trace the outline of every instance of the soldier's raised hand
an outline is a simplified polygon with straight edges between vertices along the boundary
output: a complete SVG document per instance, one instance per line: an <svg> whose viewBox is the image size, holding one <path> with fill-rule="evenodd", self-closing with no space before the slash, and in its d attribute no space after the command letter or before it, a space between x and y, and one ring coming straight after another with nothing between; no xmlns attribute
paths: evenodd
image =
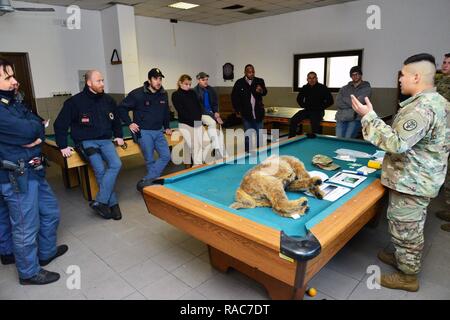
<svg viewBox="0 0 450 320"><path fill-rule="evenodd" d="M365 99L366 104L364 105L353 95L351 95L352 107L355 111L357 113L361 116L363 117L364 116L371 111L373 111L373 107L371 103L369 98L367 96Z"/></svg>

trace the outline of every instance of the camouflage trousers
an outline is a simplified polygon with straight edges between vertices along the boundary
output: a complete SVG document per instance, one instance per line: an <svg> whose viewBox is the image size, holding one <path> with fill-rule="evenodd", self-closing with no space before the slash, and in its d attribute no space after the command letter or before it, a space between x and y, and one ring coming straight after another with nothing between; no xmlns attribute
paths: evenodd
<svg viewBox="0 0 450 320"><path fill-rule="evenodd" d="M389 190L389 205L387 211L387 216L389 224L389 230L392 242L395 248L395 255L397 263L399 269L406 274L415 274L420 273L422 252L424 247L424 226L426 218L427 208L430 202L430 198L410 195L398 192L394 190Z"/></svg>
<svg viewBox="0 0 450 320"><path fill-rule="evenodd" d="M450 158L449 156L449 160L447 168L447 172L444 185L445 200L447 205L450 205Z"/></svg>

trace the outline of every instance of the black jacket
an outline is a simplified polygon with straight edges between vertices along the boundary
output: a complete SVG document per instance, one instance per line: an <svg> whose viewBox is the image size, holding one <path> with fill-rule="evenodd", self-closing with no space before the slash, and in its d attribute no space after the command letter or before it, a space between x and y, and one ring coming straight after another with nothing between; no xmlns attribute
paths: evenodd
<svg viewBox="0 0 450 320"><path fill-rule="evenodd" d="M255 113L257 121L263 121L265 113L262 97L267 94L267 90L263 79L261 78L254 77L251 86L246 81L245 77L244 77L237 80L233 88L231 96L232 104L235 111L240 113L243 118L247 120L254 120L252 109L251 100L251 94L253 94L255 101ZM263 92L261 93L256 92L256 86L259 85L263 88Z"/></svg>
<svg viewBox="0 0 450 320"><path fill-rule="evenodd" d="M78 144L83 141L90 140L97 140L110 139L114 136L119 138L123 137L120 119L119 120L117 106L115 100L110 96L106 94L96 94L91 92L86 85L83 91L65 101L64 105L54 123L54 127L56 143L61 150L68 146L67 136L69 128L71 136L75 143Z"/></svg>
<svg viewBox="0 0 450 320"><path fill-rule="evenodd" d="M40 118L34 114L24 105L14 99L12 92L1 91L0 94L0 160L7 160L16 164L20 160L28 161L35 157L41 156L41 148L42 144L29 148L21 147L33 142L39 138L43 141L45 140L44 127ZM9 171L0 169L0 183L9 183ZM30 171L42 177L45 174L45 170L37 171Z"/></svg>
<svg viewBox="0 0 450 320"><path fill-rule="evenodd" d="M297 101L300 107L304 108L310 112L315 112L320 113L333 104L334 100L328 88L322 84L318 83L312 87L308 84L304 85L300 90L297 97Z"/></svg>
<svg viewBox="0 0 450 320"><path fill-rule="evenodd" d="M197 94L192 90L185 91L187 90L178 89L177 91L173 92L172 97L172 102L178 114L178 121L189 126L194 127L194 121L198 121L201 126L202 108L198 100Z"/></svg>
<svg viewBox="0 0 450 320"><path fill-rule="evenodd" d="M162 128L167 129L170 127L170 113L168 101L168 95L162 86L159 91L152 93L149 88L149 83L145 82L143 86L131 91L125 99L119 104L119 113L120 117L125 124L129 125L133 122L137 124L142 130L161 130ZM132 121L129 115L129 111L133 111L133 119Z"/></svg>
<svg viewBox="0 0 450 320"><path fill-rule="evenodd" d="M209 96L209 100L212 111L212 113L216 113L219 112L218 100L217 95L215 91L211 86L207 86L206 88L201 88L198 84L194 89L194 90L198 97L198 99L202 108L203 115L204 114L210 114L205 110L204 105L204 92L207 91Z"/></svg>

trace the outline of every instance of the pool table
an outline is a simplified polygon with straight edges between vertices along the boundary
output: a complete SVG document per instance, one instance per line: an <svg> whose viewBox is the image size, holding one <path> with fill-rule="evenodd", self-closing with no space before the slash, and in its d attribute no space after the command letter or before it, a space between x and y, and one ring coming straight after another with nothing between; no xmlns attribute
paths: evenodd
<svg viewBox="0 0 450 320"><path fill-rule="evenodd" d="M334 202L308 197L310 209L299 219L285 218L278 215L270 208L241 209L237 210L228 207L234 200L234 193L246 171L254 166L255 155L251 155L234 162L223 162L183 171L162 178L158 184L144 188L143 197L149 212L207 244L211 265L224 272L230 268L236 269L264 285L272 299L302 299L309 281L362 227L374 219L384 203L385 190L379 179L379 172L369 175L365 181ZM333 137L318 135L312 138L303 136L284 141L277 145L272 145L261 151L260 157L278 151L280 155L292 155L303 161L307 170L321 171L312 165L311 158L318 153L333 157L337 148L354 149L372 154L376 151L375 147L363 141L338 139ZM349 169L348 162L333 160L344 169ZM305 195L297 193L287 192L289 198L294 199ZM368 159L357 159L358 163L367 164ZM329 177L337 172L324 171Z"/></svg>
<svg viewBox="0 0 450 320"><path fill-rule="evenodd" d="M98 191L98 187L93 170L76 151L70 158L64 158L61 153L55 142L55 135L46 135L46 139L42 149L43 153L47 159L59 165L61 169L64 184L66 188L72 188L81 185L84 198L89 201L95 198ZM126 150L120 147L116 147L116 151L121 158L138 154L141 154L140 149L138 144L133 141L131 133L127 125L123 125L123 136L127 146ZM183 140L181 139L172 139L172 137L166 135L166 139L168 142L170 148ZM177 121L172 121L170 125L171 128L175 128L179 125ZM74 143L69 136L69 145L74 147Z"/></svg>

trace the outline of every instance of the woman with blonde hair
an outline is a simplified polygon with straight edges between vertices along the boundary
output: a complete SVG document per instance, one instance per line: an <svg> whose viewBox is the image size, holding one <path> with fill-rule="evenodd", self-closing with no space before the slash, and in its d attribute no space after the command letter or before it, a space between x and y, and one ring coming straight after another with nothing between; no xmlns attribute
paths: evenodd
<svg viewBox="0 0 450 320"><path fill-rule="evenodd" d="M191 88L192 78L186 74L180 76L177 84L179 89L172 94L172 102L178 114L179 128L181 134L192 155L194 165L199 165L203 163L202 148L203 135L202 120L202 109L195 92ZM185 161L189 161L190 164L190 159L185 157ZM187 155L186 151L184 154Z"/></svg>

